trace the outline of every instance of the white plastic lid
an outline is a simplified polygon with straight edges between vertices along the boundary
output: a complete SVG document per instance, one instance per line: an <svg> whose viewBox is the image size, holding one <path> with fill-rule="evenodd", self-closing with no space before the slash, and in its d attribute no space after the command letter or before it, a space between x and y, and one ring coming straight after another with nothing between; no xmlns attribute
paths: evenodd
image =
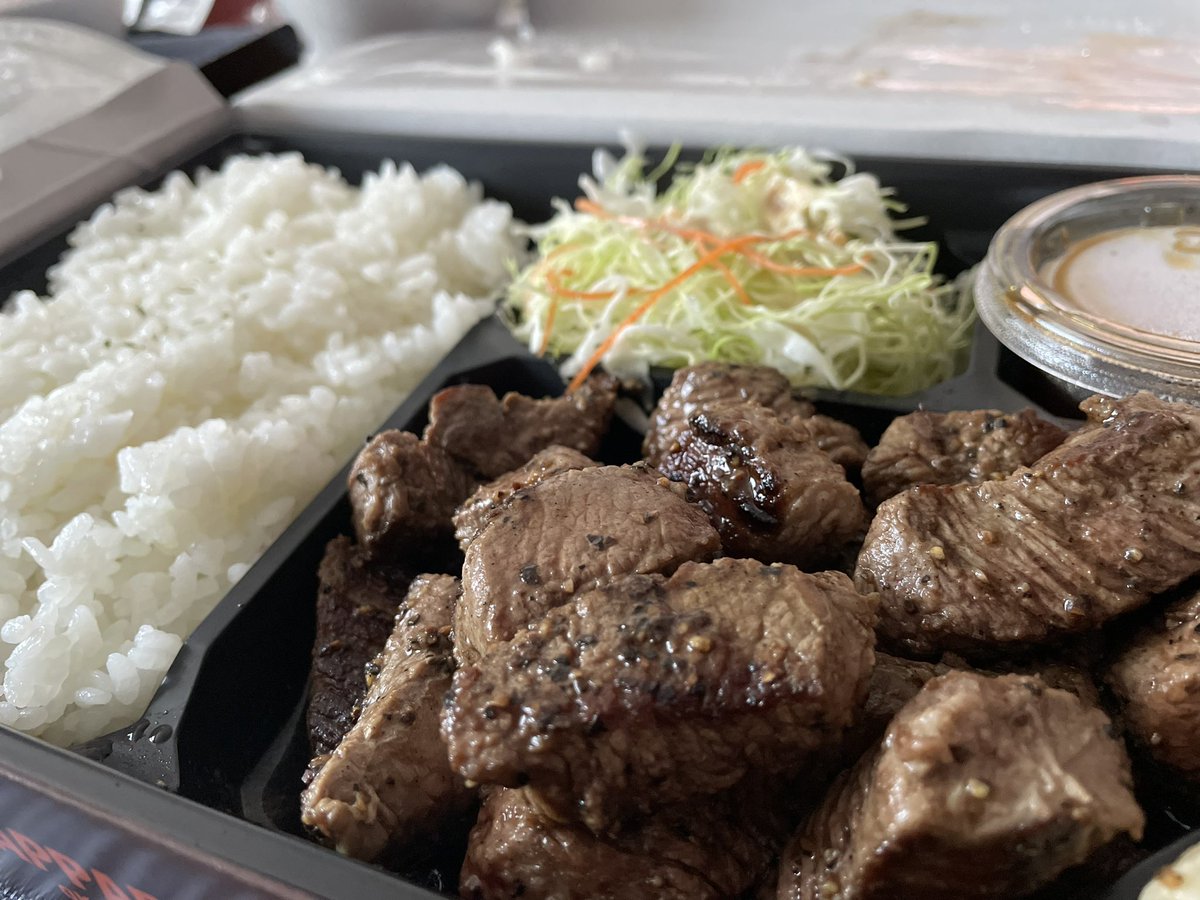
<svg viewBox="0 0 1200 900"><path fill-rule="evenodd" d="M758 3L530 0L532 34L525 38L482 30L383 36L324 57L246 93L238 104L250 128L276 132L313 127L385 133L509 140L612 142L622 127L651 142L790 144L831 147L850 154L1102 165L1135 168L1195 169L1200 138L1200 19L1191 0L1147 0L1134 11L1111 0L1015 0L1001 8L989 0L881 3L865 0L804 5L776 0ZM352 17L357 4L346 4L339 13Z"/></svg>

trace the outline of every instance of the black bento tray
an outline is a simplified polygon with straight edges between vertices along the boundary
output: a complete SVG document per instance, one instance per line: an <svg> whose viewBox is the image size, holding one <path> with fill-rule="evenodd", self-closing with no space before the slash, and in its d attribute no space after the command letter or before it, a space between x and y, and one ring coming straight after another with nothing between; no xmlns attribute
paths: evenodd
<svg viewBox="0 0 1200 900"><path fill-rule="evenodd" d="M314 628L317 567L327 541L351 530L345 486L349 461L187 640L142 721L68 753L0 726L0 830L7 797L38 796L76 821L79 833L107 829L116 835L109 843L149 848L141 877L165 879L190 865L229 879L222 896L296 895L296 889L328 897L435 897L439 894L379 868L344 858L304 838L299 823L300 776L308 759L303 713ZM509 202L522 219L539 222L549 214L551 197L575 195L578 174L590 168L591 146L507 144L307 133L283 136L239 135L227 137L173 168L217 167L230 154L299 150L311 161L339 167L353 182L387 158L411 160L419 169L443 162L482 182L489 195ZM1011 214L1039 197L1076 184L1134 173L1099 169L859 158L859 169L873 172L928 223L912 235L941 244L940 268L951 276L982 258L992 234ZM1048 381L1007 352L979 325L966 372L928 392L901 398L881 398L830 391L811 392L822 410L858 426L870 442L896 414L920 407L941 409L993 407L1011 411L1031 404L1057 416L1072 416L1074 404ZM535 394L559 394L563 384L552 366L531 356L494 317L477 325L380 427L421 429L429 396L449 383L472 382ZM65 230L0 263L0 299L20 288L45 289L45 272L65 247ZM1152 870L1145 863L1111 889L1111 900L1132 900ZM609 461L622 461L637 444L631 434L617 435L608 447ZM37 892L5 891L3 837L0 831L0 896L43 896ZM436 888L443 875L449 888L457 872L448 869L419 879ZM1200 839L1181 825L1160 838ZM171 890L171 896L205 896L205 892ZM68 827L58 831L59 842L73 840Z"/></svg>

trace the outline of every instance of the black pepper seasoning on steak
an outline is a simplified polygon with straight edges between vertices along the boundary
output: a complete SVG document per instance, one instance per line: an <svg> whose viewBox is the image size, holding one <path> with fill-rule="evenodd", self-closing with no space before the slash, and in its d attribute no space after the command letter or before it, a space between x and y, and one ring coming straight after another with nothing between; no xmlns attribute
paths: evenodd
<svg viewBox="0 0 1200 900"><path fill-rule="evenodd" d="M1109 668L1106 680L1121 703L1121 717L1127 733L1149 757L1194 783L1200 783L1200 624L1200 592L1173 602L1139 630L1120 652Z"/></svg>
<svg viewBox="0 0 1200 900"><path fill-rule="evenodd" d="M415 841L431 841L441 826L467 811L476 796L450 768L438 729L443 700L450 687L454 663L450 634L453 609L460 592L458 580L446 575L421 575L413 581L371 679L361 716L330 756L314 761L315 775L302 797L302 822L340 852L367 861L402 853Z"/></svg>
<svg viewBox="0 0 1200 900"><path fill-rule="evenodd" d="M963 671L932 678L896 716L879 746L842 777L784 852L777 900L963 900L967 898L1015 898L1029 894L1124 832L1139 840L1145 819L1133 796L1129 762L1105 715L1066 692L1047 687L1037 678L1010 675L992 678Z"/></svg>
<svg viewBox="0 0 1200 900"><path fill-rule="evenodd" d="M856 593L842 573L805 574L790 566L768 566L753 560L723 559L711 564L686 563L672 577L632 576L580 594L504 645L492 647L480 663L459 668L443 723L453 768L481 784L525 785L537 806L558 820L579 820L597 833L614 832L630 818L695 795L722 792L750 773L792 773L837 746L864 698L873 661L873 601Z"/></svg>
<svg viewBox="0 0 1200 900"><path fill-rule="evenodd" d="M995 410L963 411L940 413L921 410L894 419L867 457L862 469L864 491L870 503L876 505L908 488L918 484L978 483L1008 476L1020 467L1031 465L1062 442L1068 434L1065 430L1041 418L1030 408L1017 413L1005 414Z"/></svg>
<svg viewBox="0 0 1200 900"><path fill-rule="evenodd" d="M859 557L855 578L862 590L877 590L881 596L881 637L891 645L919 655L947 649L965 653L993 650L999 645L1043 642L1062 634L1092 629L1115 616L1143 605L1151 596L1175 586L1200 571L1200 409L1140 394L1120 402L1097 397L1082 404L1092 421L1036 463L1004 479L976 485L918 486L881 504Z"/></svg>
<svg viewBox="0 0 1200 900"><path fill-rule="evenodd" d="M683 490L643 467L607 466L566 471L516 492L468 547L463 570L464 596L455 618L456 648L461 660L471 660L497 643L505 642L576 592L591 585L634 573L670 572L688 560L709 559L720 549L719 537L701 510L681 497Z"/></svg>
<svg viewBox="0 0 1200 900"><path fill-rule="evenodd" d="M463 551L498 511L503 507L516 491L526 488L566 471L601 466L575 449L554 445L539 452L523 465L479 487L454 513L455 536Z"/></svg>

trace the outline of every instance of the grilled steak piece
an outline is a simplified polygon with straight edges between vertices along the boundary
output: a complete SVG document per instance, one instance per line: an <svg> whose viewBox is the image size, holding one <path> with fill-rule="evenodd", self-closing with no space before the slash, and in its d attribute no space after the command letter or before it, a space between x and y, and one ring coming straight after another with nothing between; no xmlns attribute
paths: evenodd
<svg viewBox="0 0 1200 900"><path fill-rule="evenodd" d="M1200 782L1200 633L1200 597L1198 593L1173 602L1138 632L1116 658L1107 674L1107 681L1120 701L1126 732L1149 757L1191 781Z"/></svg>
<svg viewBox="0 0 1200 900"><path fill-rule="evenodd" d="M812 404L793 395L788 381L778 370L765 366L738 366L712 362L707 362L677 370L655 409L643 445L644 455L651 464L657 466L662 458L673 451L694 414L720 406L754 403L768 408L784 419L812 419L811 430L818 447L847 469L860 468L869 450L857 431L851 426L823 416L815 416Z"/></svg>
<svg viewBox="0 0 1200 900"><path fill-rule="evenodd" d="M1123 832L1140 839L1144 818L1132 794L1129 762L1105 715L1069 693L1046 687L1040 679L1022 676L989 677L965 672L952 672L933 679L896 716L879 746L842 777L783 854L778 897L782 900L962 900L966 898L1015 898L1033 891Z"/></svg>
<svg viewBox="0 0 1200 900"><path fill-rule="evenodd" d="M524 465L481 486L458 508L453 517L456 538L464 552L472 540L481 532L486 524L517 490L534 485L552 476L569 470L595 467L601 465L578 451L567 447L554 445L537 453Z"/></svg>
<svg viewBox="0 0 1200 900"><path fill-rule="evenodd" d="M596 833L611 832L628 818L695 795L721 792L751 773L792 773L838 742L864 698L873 661L873 600L858 595L842 573L805 574L790 566L768 566L753 560L723 559L711 564L686 563L671 577L633 576L584 592L550 613L534 628L491 650L477 666L460 667L454 678L454 695L442 721L453 767L471 781L509 786L527 785L534 803L557 820L580 820Z"/></svg>
<svg viewBox="0 0 1200 900"><path fill-rule="evenodd" d="M653 465L657 465L661 458L672 451L694 414L712 406L733 403L753 402L769 408L785 418L812 416L816 410L808 401L793 396L789 382L778 370L765 366L739 366L713 362L706 362L676 370L670 384L663 393L652 415L643 446L644 456Z"/></svg>
<svg viewBox="0 0 1200 900"><path fill-rule="evenodd" d="M870 503L876 505L910 487L919 484L979 483L1008 476L1020 467L1031 465L1062 442L1068 434L1065 430L1041 418L1030 408L1017 413L1005 414L995 410L963 411L944 413L920 411L896 418L883 434L878 445L871 450L862 468L864 490Z"/></svg>
<svg viewBox="0 0 1200 900"><path fill-rule="evenodd" d="M867 526L867 518L858 490L847 481L844 470L818 448L810 419L784 419L759 404L745 403L706 408L693 414L686 428L677 431L672 448L661 455L657 466L669 479L684 483L718 529L725 551L732 555L811 566L826 564Z"/></svg>
<svg viewBox="0 0 1200 900"><path fill-rule="evenodd" d="M576 391L565 396L538 400L513 392L507 393L501 401L489 387L477 385L459 385L442 390L431 399L429 414L430 422L423 435L426 441L443 449L481 478L492 479L521 466L539 451L556 444L575 449L588 456L595 454L610 422L616 398L616 381L606 374L594 374Z"/></svg>
<svg viewBox="0 0 1200 900"><path fill-rule="evenodd" d="M701 509L685 501L682 487L675 487L647 468L606 466L565 472L516 492L506 506L468 547L463 570L464 595L456 613L455 632L459 661L471 660L491 645L508 640L576 592L592 584L633 573L671 572L685 561L711 558L720 548L719 538Z"/></svg>
<svg viewBox="0 0 1200 900"><path fill-rule="evenodd" d="M1002 480L975 485L918 486L886 501L878 510L859 558L855 577L861 589L881 593L881 637L891 645L919 655L942 649L968 653L1007 644L1043 642L1062 634L1087 630L1145 603L1150 596L1177 585L1200 570L1200 409L1139 394L1125 401L1089 400L1082 405L1093 421L1033 465Z"/></svg>
<svg viewBox="0 0 1200 900"><path fill-rule="evenodd" d="M409 543L423 543L448 536L452 531L451 517L459 504L471 493L476 483L465 469L439 447L430 445L408 432L388 429L371 439L355 459L349 478L349 493L355 531L361 545L370 555L385 557L396 553Z"/></svg>
<svg viewBox="0 0 1200 900"><path fill-rule="evenodd" d="M402 849L416 838L427 842L440 825L468 809L475 795L448 766L445 746L439 734L439 717L454 667L450 636L452 612L459 594L458 580L446 575L423 575L415 579L395 622L357 722L327 759L313 761L319 769L302 796L302 821L342 853L369 861Z"/></svg>
<svg viewBox="0 0 1200 900"><path fill-rule="evenodd" d="M316 607L316 628L307 722L312 752L316 757L332 751L353 724L356 709L366 690L364 668L382 649L392 628L394 618L412 578L400 568L368 562L363 552L344 536L330 542L319 568L319 589Z"/></svg>
<svg viewBox="0 0 1200 900"><path fill-rule="evenodd" d="M763 879L787 833L786 819L773 810L773 799L758 792L745 796L736 792L662 810L614 839L600 839L578 825L558 823L541 815L523 791L499 788L489 792L470 840L460 880L460 894L470 900L669 900L717 899L741 896Z"/></svg>

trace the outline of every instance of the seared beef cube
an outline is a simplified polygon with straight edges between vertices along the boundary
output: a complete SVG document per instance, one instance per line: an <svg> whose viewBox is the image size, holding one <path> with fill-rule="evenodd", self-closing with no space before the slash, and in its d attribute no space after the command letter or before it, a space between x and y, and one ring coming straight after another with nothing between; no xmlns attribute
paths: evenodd
<svg viewBox="0 0 1200 900"><path fill-rule="evenodd" d="M332 751L353 724L355 712L366 690L364 668L383 648L411 577L398 567L370 564L363 553L348 537L339 537L329 543L319 568L319 589L316 606L316 632L307 720L312 752L316 757Z"/></svg>
<svg viewBox="0 0 1200 900"><path fill-rule="evenodd" d="M848 425L826 417L814 415L814 407L807 401L793 396L789 382L778 370L764 366L739 366L709 362L677 370L654 411L643 446L645 458L656 467L665 455L674 451L694 414L723 406L751 403L766 407L785 420L810 419L810 435L817 447L846 469L860 468L869 450L857 431Z"/></svg>
<svg viewBox="0 0 1200 900"><path fill-rule="evenodd" d="M706 408L692 415L687 428L679 431L672 449L661 455L657 467L671 480L684 483L717 528L725 551L732 555L811 566L826 564L867 526L867 518L858 490L847 480L844 470L819 449L808 419L783 419L762 405L743 403Z"/></svg>
<svg viewBox="0 0 1200 900"><path fill-rule="evenodd" d="M707 898L716 900L743 895L767 876L773 857L787 835L786 820L773 809L773 799L760 791L744 794L736 789L723 796L661 810L615 839L600 839L578 825L557 822L540 814L524 791L498 788L489 793L469 842L460 882L460 894L469 900L661 900Z"/></svg>
<svg viewBox="0 0 1200 900"><path fill-rule="evenodd" d="M596 833L615 831L628 818L695 795L722 792L750 773L793 773L837 744L864 698L873 661L873 601L856 593L849 579L840 573L805 574L791 566L768 566L753 560L723 559L711 564L683 564L672 577L634 576L582 593L503 646L492 648L478 665L459 668L443 723L453 767L471 781L509 786L527 785L537 804L560 820L579 819Z"/></svg>
<svg viewBox="0 0 1200 900"><path fill-rule="evenodd" d="M720 548L719 538L700 508L684 500L682 491L646 468L610 466L568 471L516 492L506 506L468 547L463 570L464 596L456 615L455 631L459 660L470 660L496 642L506 641L581 589L600 581L635 573L671 572L685 561L711 558Z"/></svg>
<svg viewBox="0 0 1200 900"><path fill-rule="evenodd" d="M779 900L961 900L965 898L1014 898L1030 893L1123 832L1140 839L1144 818L1134 798L1128 760L1105 715L1069 693L1046 687L1038 678L1011 675L996 677L953 671L933 679L896 716L879 746L839 780L822 805L796 835L781 861Z"/></svg>
<svg viewBox="0 0 1200 900"><path fill-rule="evenodd" d="M1121 702L1123 722L1127 733L1149 757L1191 781L1200 781L1200 633L1200 593L1174 602L1139 631L1116 658L1107 674L1107 681Z"/></svg>
<svg viewBox="0 0 1200 900"><path fill-rule="evenodd" d="M1085 427L1033 465L1002 480L975 485L918 486L882 503L870 528L855 571L860 588L881 593L881 637L892 646L920 655L941 649L966 653L995 649L997 645L1042 642L1064 634L1092 629L1200 572L1200 409L1140 394L1126 401L1092 400L1082 405L1096 424Z"/></svg>
<svg viewBox="0 0 1200 900"><path fill-rule="evenodd" d="M946 665L906 659L877 651L865 701L843 743L842 759L853 761L875 745L899 710L917 695L929 680L952 669Z"/></svg>
<svg viewBox="0 0 1200 900"><path fill-rule="evenodd" d="M918 411L896 418L883 434L878 445L871 450L862 468L864 490L870 503L876 505L910 487L919 484L979 483L1008 476L1021 467L1031 465L1060 444L1068 436L1066 431L1028 409L1016 413L1006 414L993 410L942 412Z"/></svg>
<svg viewBox="0 0 1200 900"><path fill-rule="evenodd" d="M460 590L457 579L443 575L423 575L414 580L379 661L358 721L328 759L313 761L319 770L302 796L302 821L342 853L369 861L400 851L416 839L430 842L440 826L468 809L475 795L448 766L446 749L439 732L439 719L454 667L450 635L452 615Z"/></svg>
<svg viewBox="0 0 1200 900"><path fill-rule="evenodd" d="M456 538L463 551L515 492L543 481L552 476L570 470L594 467L601 465L576 450L556 444L537 453L524 465L481 486L458 508L453 517Z"/></svg>
<svg viewBox="0 0 1200 900"><path fill-rule="evenodd" d="M786 418L811 416L815 412L812 404L793 395L789 382L778 370L765 366L739 366L713 362L706 362L677 370L654 410L643 446L644 455L651 464L657 466L662 457L671 452L684 432L689 429L689 421L694 414L712 406L733 403L753 402L766 407Z"/></svg>
<svg viewBox="0 0 1200 900"><path fill-rule="evenodd" d="M539 451L556 444L571 448L589 456L594 455L610 422L616 398L616 381L603 373L593 375L577 390L564 396L537 400L517 393L507 393L501 401L489 387L478 385L460 385L445 389L432 398L429 411L430 421L424 435L426 441L443 449L481 478L491 479L520 467Z"/></svg>
<svg viewBox="0 0 1200 900"><path fill-rule="evenodd" d="M357 456L349 477L349 493L355 530L361 546L371 555L387 557L396 553L408 543L424 543L452 534L451 518L456 508L473 490L476 483L466 470L440 448L419 440L415 434L390 429L374 437Z"/></svg>

